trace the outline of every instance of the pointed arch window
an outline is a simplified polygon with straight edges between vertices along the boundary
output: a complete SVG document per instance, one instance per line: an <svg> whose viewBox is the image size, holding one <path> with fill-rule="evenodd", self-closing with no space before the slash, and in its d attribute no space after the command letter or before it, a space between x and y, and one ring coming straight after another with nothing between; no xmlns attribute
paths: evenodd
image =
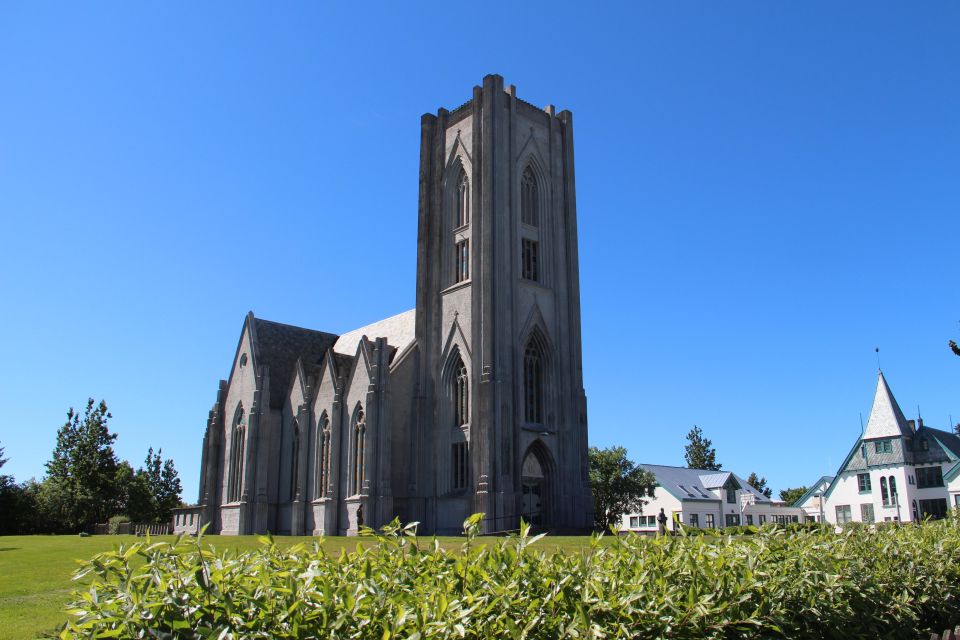
<svg viewBox="0 0 960 640"><path fill-rule="evenodd" d="M294 420L293 425L292 448L290 487L290 500L296 500L298 496L298 485L300 442L300 432L298 422Z"/></svg>
<svg viewBox="0 0 960 640"><path fill-rule="evenodd" d="M322 498L327 494L329 487L329 478L331 443L331 438L330 421L325 411L318 422L318 433L317 442L319 442L316 465L316 472L315 498Z"/></svg>
<svg viewBox="0 0 960 640"><path fill-rule="evenodd" d="M888 485L886 477L881 477L880 481L882 501L883 505L890 505L890 500L888 490Z"/></svg>
<svg viewBox="0 0 960 640"><path fill-rule="evenodd" d="M454 371L453 387L454 407L454 426L459 427L465 427L469 422L469 391L467 371L462 359L458 359Z"/></svg>
<svg viewBox="0 0 960 640"><path fill-rule="evenodd" d="M366 433L365 424L365 415L361 406L357 412L354 422L354 437L352 457L353 465L351 471L351 495L357 495L362 491L365 468L365 437Z"/></svg>
<svg viewBox="0 0 960 640"><path fill-rule="evenodd" d="M452 263L453 273L452 283L466 282L470 277L470 242L468 226L470 222L470 196L469 181L462 165L458 169L457 177L452 195L453 203L453 226L454 232L452 241L454 252Z"/></svg>
<svg viewBox="0 0 960 640"><path fill-rule="evenodd" d="M231 445L230 470L228 488L228 502L238 502L241 496L244 460L245 438L245 411L241 405L237 410L231 430Z"/></svg>
<svg viewBox="0 0 960 640"><path fill-rule="evenodd" d="M539 220L538 212L539 204L539 191L536 177L531 166L528 165L523 172L521 179L521 222L534 227L538 226Z"/></svg>
<svg viewBox="0 0 960 640"><path fill-rule="evenodd" d="M889 478L890 502L895 505L898 501L897 496L897 490L895 477L891 475Z"/></svg>
<svg viewBox="0 0 960 640"><path fill-rule="evenodd" d="M524 351L523 368L524 402L524 415L526 423L537 424L542 424L544 411L544 356L542 348L535 335L530 338Z"/></svg>
<svg viewBox="0 0 960 640"><path fill-rule="evenodd" d="M467 488L469 473L469 450L467 441L461 441L452 443L451 450L452 489L456 490L461 490Z"/></svg>
<svg viewBox="0 0 960 640"><path fill-rule="evenodd" d="M455 243L455 283L463 282L469 279L469 239L461 239Z"/></svg>
<svg viewBox="0 0 960 640"><path fill-rule="evenodd" d="M470 221L469 182L466 173L461 166L457 182L456 201L456 228L468 225Z"/></svg>

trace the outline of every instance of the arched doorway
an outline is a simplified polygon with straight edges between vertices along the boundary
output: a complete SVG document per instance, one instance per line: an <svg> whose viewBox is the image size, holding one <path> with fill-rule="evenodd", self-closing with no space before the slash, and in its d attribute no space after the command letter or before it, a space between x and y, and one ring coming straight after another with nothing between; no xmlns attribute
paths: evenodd
<svg viewBox="0 0 960 640"><path fill-rule="evenodd" d="M524 520L537 527L544 527L549 525L550 501L550 493L549 488L550 474L549 453L543 450L543 443L536 442L528 450L521 467L521 515Z"/></svg>

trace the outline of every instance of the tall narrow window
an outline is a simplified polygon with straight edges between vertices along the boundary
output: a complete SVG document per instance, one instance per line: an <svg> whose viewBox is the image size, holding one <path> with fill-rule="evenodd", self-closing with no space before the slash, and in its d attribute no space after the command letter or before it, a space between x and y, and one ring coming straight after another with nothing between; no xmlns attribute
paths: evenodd
<svg viewBox="0 0 960 640"><path fill-rule="evenodd" d="M521 222L531 226L538 226L538 218L539 196L537 182L533 171L531 167L527 166L522 175L521 182Z"/></svg>
<svg viewBox="0 0 960 640"><path fill-rule="evenodd" d="M537 282L539 279L538 241L524 238L521 244L521 258L522 262L521 269L521 276L525 279Z"/></svg>
<svg viewBox="0 0 960 640"><path fill-rule="evenodd" d="M894 476L889 476L890 503L896 504L897 500L897 492L896 481Z"/></svg>
<svg viewBox="0 0 960 640"><path fill-rule="evenodd" d="M365 417L363 409L359 408L355 419L354 432L353 463L351 478L351 493L354 495L359 495L363 487L363 483L365 468Z"/></svg>
<svg viewBox="0 0 960 640"><path fill-rule="evenodd" d="M244 466L245 432L245 416L243 408L239 407L236 414L231 432L231 447L230 470L228 490L228 502L235 502L240 500L241 495Z"/></svg>
<svg viewBox="0 0 960 640"><path fill-rule="evenodd" d="M524 377L524 397L525 417L526 423L542 424L543 420L544 367L542 350L532 337L525 350L523 367Z"/></svg>
<svg viewBox="0 0 960 640"><path fill-rule="evenodd" d="M298 495L298 484L300 441L300 431L296 419L293 424L292 452L290 486L290 499L295 500Z"/></svg>
<svg viewBox="0 0 960 640"><path fill-rule="evenodd" d="M880 482L882 502L884 505L888 505L890 502L888 490L888 485L886 477L881 476Z"/></svg>
<svg viewBox="0 0 960 640"><path fill-rule="evenodd" d="M469 206L469 183L465 171L461 168L457 186L456 221L456 226L460 228L470 223Z"/></svg>
<svg viewBox="0 0 960 640"><path fill-rule="evenodd" d="M331 442L330 422L325 411L318 422L318 436L319 448L317 456L316 471L316 475L315 498L322 498L327 494L329 482L330 450Z"/></svg>
<svg viewBox="0 0 960 640"><path fill-rule="evenodd" d="M455 248L455 281L459 283L469 279L469 240L463 239L456 243Z"/></svg>
<svg viewBox="0 0 960 640"><path fill-rule="evenodd" d="M463 489L467 487L468 479L469 460L468 455L468 446L466 442L457 442L452 445L452 483L454 489Z"/></svg>
<svg viewBox="0 0 960 640"><path fill-rule="evenodd" d="M469 393L467 373L466 368L461 359L457 364L455 371L454 386L454 422L456 427L462 427L468 424L469 420Z"/></svg>

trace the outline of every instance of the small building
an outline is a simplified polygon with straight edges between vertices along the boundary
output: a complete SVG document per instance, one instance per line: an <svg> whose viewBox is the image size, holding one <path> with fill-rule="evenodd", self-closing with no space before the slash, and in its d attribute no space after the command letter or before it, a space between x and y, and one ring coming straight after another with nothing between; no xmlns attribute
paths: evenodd
<svg viewBox="0 0 960 640"><path fill-rule="evenodd" d="M811 485L804 495L790 506L798 507L804 510L806 522L826 522L825 509L823 497L829 487L834 480L834 476L822 476L818 481Z"/></svg>
<svg viewBox="0 0 960 640"><path fill-rule="evenodd" d="M782 523L800 522L804 520L804 510L767 497L750 485L744 479L729 471L716 471L646 464L640 466L654 474L657 483L654 495L640 513L630 513L623 516L620 530L651 534L657 532L657 517L662 509L669 519L668 528L676 531L679 523L692 528L719 528L746 525L760 525L773 522Z"/></svg>
<svg viewBox="0 0 960 640"><path fill-rule="evenodd" d="M823 496L825 518L831 523L841 525L853 522L907 522L930 518L938 519L946 516L950 507L960 508L960 437L955 433L925 426L920 418L915 421L905 418L881 371L878 378L874 401L866 427L848 454Z"/></svg>

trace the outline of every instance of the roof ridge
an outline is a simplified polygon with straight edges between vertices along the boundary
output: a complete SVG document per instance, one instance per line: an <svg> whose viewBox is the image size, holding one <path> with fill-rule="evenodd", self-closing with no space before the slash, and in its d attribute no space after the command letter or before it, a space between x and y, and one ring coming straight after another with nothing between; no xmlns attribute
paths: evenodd
<svg viewBox="0 0 960 640"><path fill-rule="evenodd" d="M330 336L338 336L338 334L310 328L280 322L257 317L254 317L254 321L260 323L267 323L278 326L304 331L323 334Z"/></svg>
<svg viewBox="0 0 960 640"><path fill-rule="evenodd" d="M729 471L719 470L716 471L704 469L700 469L683 466L675 465L667 465L651 463L637 463L638 465L653 466L663 467L666 468L683 469L691 471L698 471L712 473L716 473L725 472L729 473Z"/></svg>

